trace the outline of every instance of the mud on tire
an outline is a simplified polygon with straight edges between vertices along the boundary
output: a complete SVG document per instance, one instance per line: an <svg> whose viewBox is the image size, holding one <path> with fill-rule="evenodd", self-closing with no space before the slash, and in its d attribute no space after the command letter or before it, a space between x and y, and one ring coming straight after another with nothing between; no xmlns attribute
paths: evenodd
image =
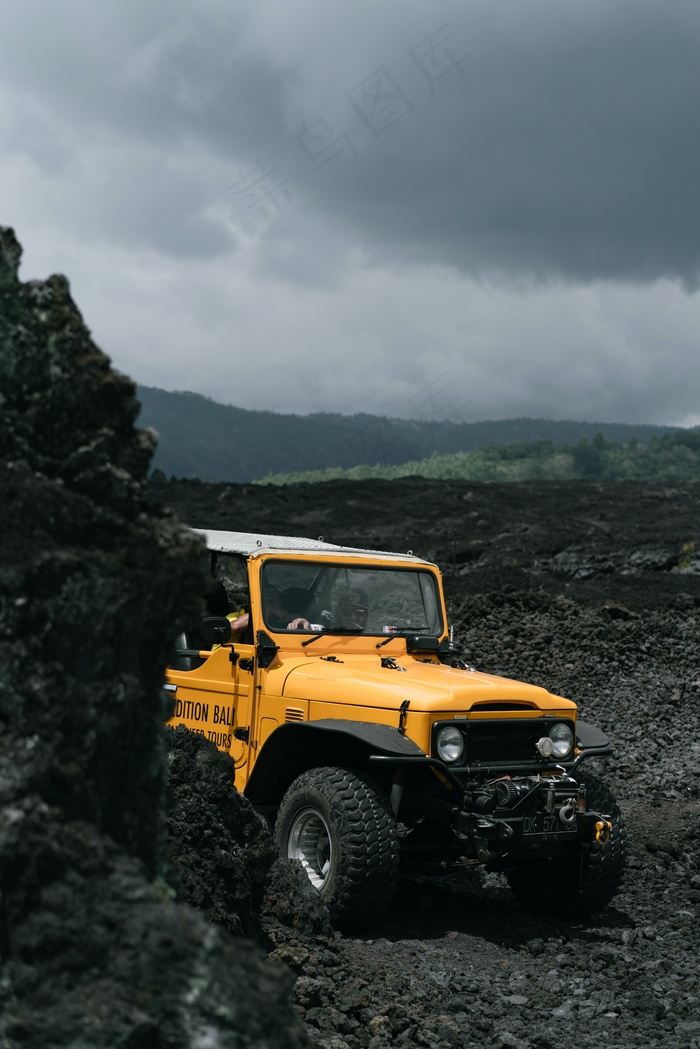
<svg viewBox="0 0 700 1049"><path fill-rule="evenodd" d="M395 820L387 800L365 773L341 768L323 767L306 771L294 781L283 798L275 825L275 841L281 856L301 861L311 882L328 905L332 921L340 928L370 922L382 914L393 894L398 871L399 846Z"/></svg>
<svg viewBox="0 0 700 1049"><path fill-rule="evenodd" d="M581 916L599 911L609 903L619 891L625 868L627 845L627 832L622 815L613 795L604 783L593 775L578 776L578 782L587 787L587 808L606 815L613 825L608 842L582 844L577 855L544 863L519 867L505 874L515 897L526 909L561 917Z"/></svg>

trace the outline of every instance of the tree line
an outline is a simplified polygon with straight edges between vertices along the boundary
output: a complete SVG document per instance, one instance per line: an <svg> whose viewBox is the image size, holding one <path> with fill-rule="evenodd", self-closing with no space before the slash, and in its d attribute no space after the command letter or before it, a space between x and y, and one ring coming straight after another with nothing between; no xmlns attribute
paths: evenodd
<svg viewBox="0 0 700 1049"><path fill-rule="evenodd" d="M168 477L193 478L205 481L251 482L264 479L351 476L401 476L411 472L427 476L459 476L474 479L520 479L549 476L604 477L608 474L647 477L649 470L692 471L694 450L688 443L662 444L665 436L674 441L672 427L534 419L518 419L457 423L447 421L394 419L361 413L349 416L331 413L301 415L256 411L219 403L199 394L167 391L144 386L137 388L142 410L138 425L153 427L159 434L159 442L152 466ZM679 431L692 441L698 430Z"/></svg>
<svg viewBox="0 0 700 1049"><path fill-rule="evenodd" d="M579 479L609 481L635 480L680 482L700 480L700 429L667 432L645 443L636 438L621 443L608 440L598 431L590 441L585 437L572 446L559 447L552 440L522 441L465 452L432 455L427 458L398 465L359 465L348 469L330 468L310 472L296 471L283 474L271 474L258 483L279 484L319 482L337 479L362 480L373 478L388 479L410 476L477 481L575 480Z"/></svg>

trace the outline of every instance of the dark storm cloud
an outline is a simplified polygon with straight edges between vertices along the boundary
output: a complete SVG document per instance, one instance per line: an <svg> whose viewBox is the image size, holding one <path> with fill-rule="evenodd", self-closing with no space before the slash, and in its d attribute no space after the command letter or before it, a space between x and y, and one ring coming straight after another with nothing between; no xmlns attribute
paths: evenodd
<svg viewBox="0 0 700 1049"><path fill-rule="evenodd" d="M295 206L327 224L328 236L342 235L377 259L448 264L472 275L529 274L539 279L651 281L668 276L694 287L700 268L700 213L696 206L700 158L698 125L700 5L689 0L585 0L487 0L442 4L438 13L423 3L326 11L316 3L298 2L294 20L274 1L255 8L211 2L197 8L185 2L95 12L70 0L44 22L32 22L29 12L12 14L32 52L14 46L4 57L4 79L33 94L25 147L39 159L48 152L36 127L47 123L46 108L94 137L115 136L124 152L188 143L201 154L190 197L176 185L168 202L168 179L153 158L138 158L130 178L114 178L115 197L151 216L143 231L159 250L195 255L224 250L232 238L215 234L202 211L201 195L241 208L230 188L271 155L295 177ZM338 154L316 169L310 148L321 151L323 135L338 143ZM279 270L273 235L268 252L269 264ZM179 232L167 229L169 215L178 215ZM396 119L381 118L383 105Z"/></svg>
<svg viewBox="0 0 700 1049"><path fill-rule="evenodd" d="M540 279L649 281L668 276L694 287L700 268L700 210L696 207L700 160L700 137L697 133L700 92L700 6L687 3L494 3L472 3L450 13L451 46L469 54L461 75L445 75L429 99L407 63L395 63L397 85L403 84L415 107L373 141L365 140L360 158L339 157L316 182L308 200L357 231L376 259L437 261L473 274L531 274ZM347 117L345 125L359 137L363 129Z"/></svg>
<svg viewBox="0 0 700 1049"><path fill-rule="evenodd" d="M696 348L699 313L700 218L696 204L700 157L697 131L700 7L695 0L392 0L336 5L318 0L127 0L108 6L88 0L27 0L4 11L0 48L0 197L25 246L25 276L66 271L95 331L117 366L147 385L194 390L231 403L282 411L333 411L412 415L438 377L471 419L522 415L628 421L699 422L700 359Z"/></svg>
<svg viewBox="0 0 700 1049"><path fill-rule="evenodd" d="M0 82L10 98L3 146L7 153L27 156L46 176L91 187L65 214L65 221L83 225L83 235L107 238L126 245L143 245L167 255L196 258L212 257L232 249L236 240L221 222L221 203L239 162L262 148L267 137L279 138L284 132L285 83L262 57L253 57L241 46L242 20L231 5L204 2L198 11L186 0L171 5L155 2L143 9L131 2L111 11L68 0L59 8L37 2L33 5L47 17L35 18L31 3L7 16L5 41L0 41Z"/></svg>

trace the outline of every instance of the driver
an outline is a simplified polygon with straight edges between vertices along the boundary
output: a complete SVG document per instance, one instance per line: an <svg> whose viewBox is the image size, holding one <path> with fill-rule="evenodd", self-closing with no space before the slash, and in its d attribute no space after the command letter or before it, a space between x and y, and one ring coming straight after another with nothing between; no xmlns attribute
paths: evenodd
<svg viewBox="0 0 700 1049"><path fill-rule="evenodd" d="M311 610L312 596L308 591L302 588L291 587L281 592L275 587L270 586L264 590L264 610L265 618L272 629L286 630L315 629L307 617Z"/></svg>
<svg viewBox="0 0 700 1049"><path fill-rule="evenodd" d="M263 598L263 604L264 616L266 621L272 629L289 629L289 624L290 616L289 612L282 603L280 590L272 586L269 586L264 589Z"/></svg>

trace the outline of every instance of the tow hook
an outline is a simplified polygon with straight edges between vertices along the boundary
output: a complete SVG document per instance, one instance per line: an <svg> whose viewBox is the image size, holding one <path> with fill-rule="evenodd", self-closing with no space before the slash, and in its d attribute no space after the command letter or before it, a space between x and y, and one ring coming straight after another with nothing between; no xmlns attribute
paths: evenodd
<svg viewBox="0 0 700 1049"><path fill-rule="evenodd" d="M605 820L598 820L595 825L595 840L597 844L602 845L607 844L610 840L612 832L612 822Z"/></svg>
<svg viewBox="0 0 700 1049"><path fill-rule="evenodd" d="M570 798L563 803L559 809L558 814L559 819L562 824L567 827L571 827L575 823L576 817L576 799Z"/></svg>

